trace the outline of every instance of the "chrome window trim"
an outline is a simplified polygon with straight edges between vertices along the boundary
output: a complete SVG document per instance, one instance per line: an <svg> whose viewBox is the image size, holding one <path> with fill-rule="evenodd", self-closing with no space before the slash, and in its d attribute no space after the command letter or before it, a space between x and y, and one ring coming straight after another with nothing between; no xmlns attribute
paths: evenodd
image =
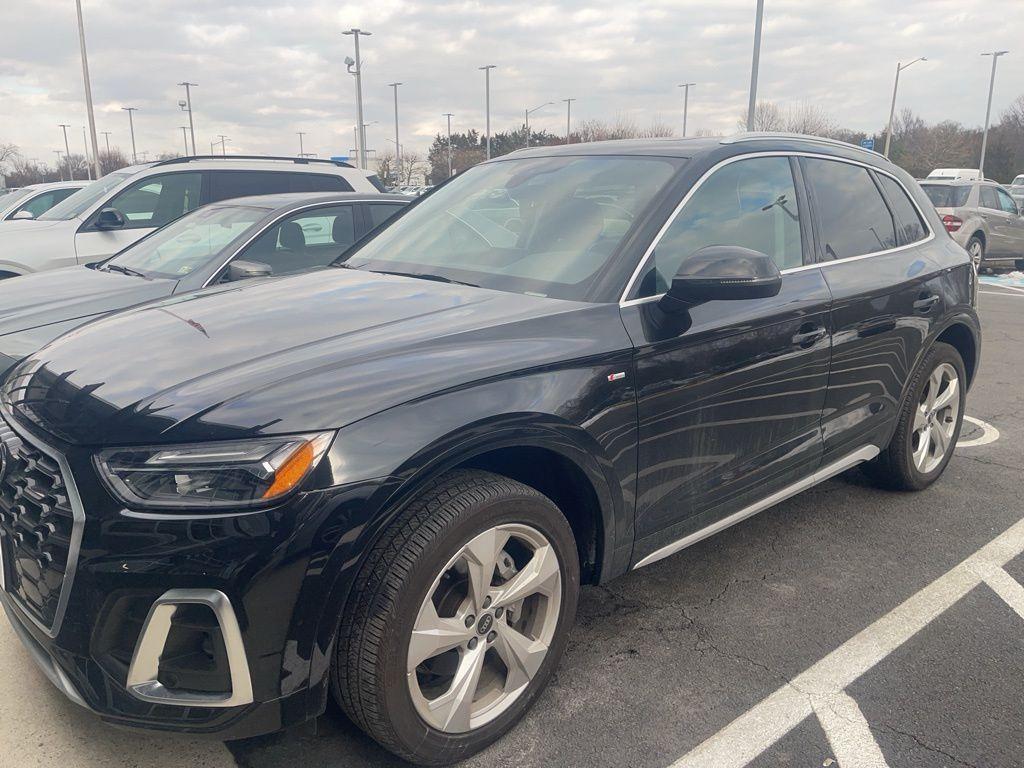
<svg viewBox="0 0 1024 768"><path fill-rule="evenodd" d="M887 176L897 183L910 200L921 219L927 233L926 237L902 246L855 256L808 264L781 270L782 275L894 253L932 241L935 237L935 233L915 198L907 189L904 183L892 173L866 162L814 152L777 150L737 155L724 159L707 170L690 188L652 240L630 278L619 300L619 307L625 307L660 299L664 293L646 297L628 299L649 259L666 232L693 196L710 176L726 165L748 159L766 157L806 157L841 162L862 167Z"/></svg>
<svg viewBox="0 0 1024 768"><path fill-rule="evenodd" d="M52 625L48 627L21 604L16 595L6 592L11 604L50 638L55 638L59 633L66 610L78 563L85 521L85 511L73 475L65 457L53 447L33 436L28 436L24 430L16 424L12 414L5 407L0 412L8 427L23 441L43 453L48 455L58 463L67 492L73 515L72 528L64 577Z"/></svg>
<svg viewBox="0 0 1024 768"><path fill-rule="evenodd" d="M211 276L201 287L204 288L209 287L220 274L225 267L256 239L266 232L267 230L293 214L319 207L328 207L334 205L380 202L386 202L397 203L406 206L410 204L395 200L380 201L369 198L367 199L348 199L324 202L311 203L289 211L282 214L255 233L241 245L232 252L221 265L216 268ZM224 203L231 203L227 199Z"/></svg>

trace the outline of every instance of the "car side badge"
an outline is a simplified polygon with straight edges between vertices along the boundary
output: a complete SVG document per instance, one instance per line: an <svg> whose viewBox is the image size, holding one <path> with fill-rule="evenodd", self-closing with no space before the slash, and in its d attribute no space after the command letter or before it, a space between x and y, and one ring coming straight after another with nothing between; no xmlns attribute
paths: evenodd
<svg viewBox="0 0 1024 768"><path fill-rule="evenodd" d="M606 379L610 382L617 381L625 378L626 374L625 372L617 372L608 375Z"/></svg>

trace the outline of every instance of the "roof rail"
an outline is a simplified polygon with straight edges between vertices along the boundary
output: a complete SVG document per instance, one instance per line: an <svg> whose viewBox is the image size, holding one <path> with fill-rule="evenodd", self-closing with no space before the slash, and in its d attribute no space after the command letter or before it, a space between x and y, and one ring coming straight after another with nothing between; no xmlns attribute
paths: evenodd
<svg viewBox="0 0 1024 768"><path fill-rule="evenodd" d="M881 157L885 157L882 153L854 144L837 139L787 132L741 132L721 139L721 144L730 144L748 141L767 140L793 139L836 146L848 149L853 149Z"/></svg>
<svg viewBox="0 0 1024 768"><path fill-rule="evenodd" d="M285 161L301 165L313 163L331 164L338 167L355 168L350 164L342 161L320 158L303 158L283 156L249 155L193 155L168 159L154 163L151 167L156 167L205 160L225 160L229 159L240 160L262 160Z"/></svg>

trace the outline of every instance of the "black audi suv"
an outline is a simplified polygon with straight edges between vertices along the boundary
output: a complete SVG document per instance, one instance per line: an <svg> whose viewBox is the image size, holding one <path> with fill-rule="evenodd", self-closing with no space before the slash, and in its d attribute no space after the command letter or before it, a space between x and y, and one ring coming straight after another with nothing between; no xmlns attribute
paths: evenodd
<svg viewBox="0 0 1024 768"><path fill-rule="evenodd" d="M0 545L4 609L31 654L65 694L112 723L233 738L267 732L321 715L331 695L360 727L394 753L421 764L452 763L488 745L520 719L553 675L575 615L579 589L652 563L856 465L888 488L920 491L938 478L951 458L980 351L975 271L912 178L877 154L826 139L754 134L733 138L612 142L532 149L485 163L443 185L328 271L241 283L212 295L183 296L99 320L64 335L15 367L0 393Z"/></svg>

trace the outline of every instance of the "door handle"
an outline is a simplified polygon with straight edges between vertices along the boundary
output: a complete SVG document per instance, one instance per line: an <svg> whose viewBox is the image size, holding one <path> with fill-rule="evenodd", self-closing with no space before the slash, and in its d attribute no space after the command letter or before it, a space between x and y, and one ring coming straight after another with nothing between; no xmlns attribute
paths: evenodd
<svg viewBox="0 0 1024 768"><path fill-rule="evenodd" d="M827 335L827 329L823 326L816 326L808 323L801 326L800 330L792 337L792 344L806 348L811 346L819 340L823 338Z"/></svg>
<svg viewBox="0 0 1024 768"><path fill-rule="evenodd" d="M930 295L924 295L913 303L914 310L920 313L927 313L939 302L940 298L938 295L932 294Z"/></svg>

